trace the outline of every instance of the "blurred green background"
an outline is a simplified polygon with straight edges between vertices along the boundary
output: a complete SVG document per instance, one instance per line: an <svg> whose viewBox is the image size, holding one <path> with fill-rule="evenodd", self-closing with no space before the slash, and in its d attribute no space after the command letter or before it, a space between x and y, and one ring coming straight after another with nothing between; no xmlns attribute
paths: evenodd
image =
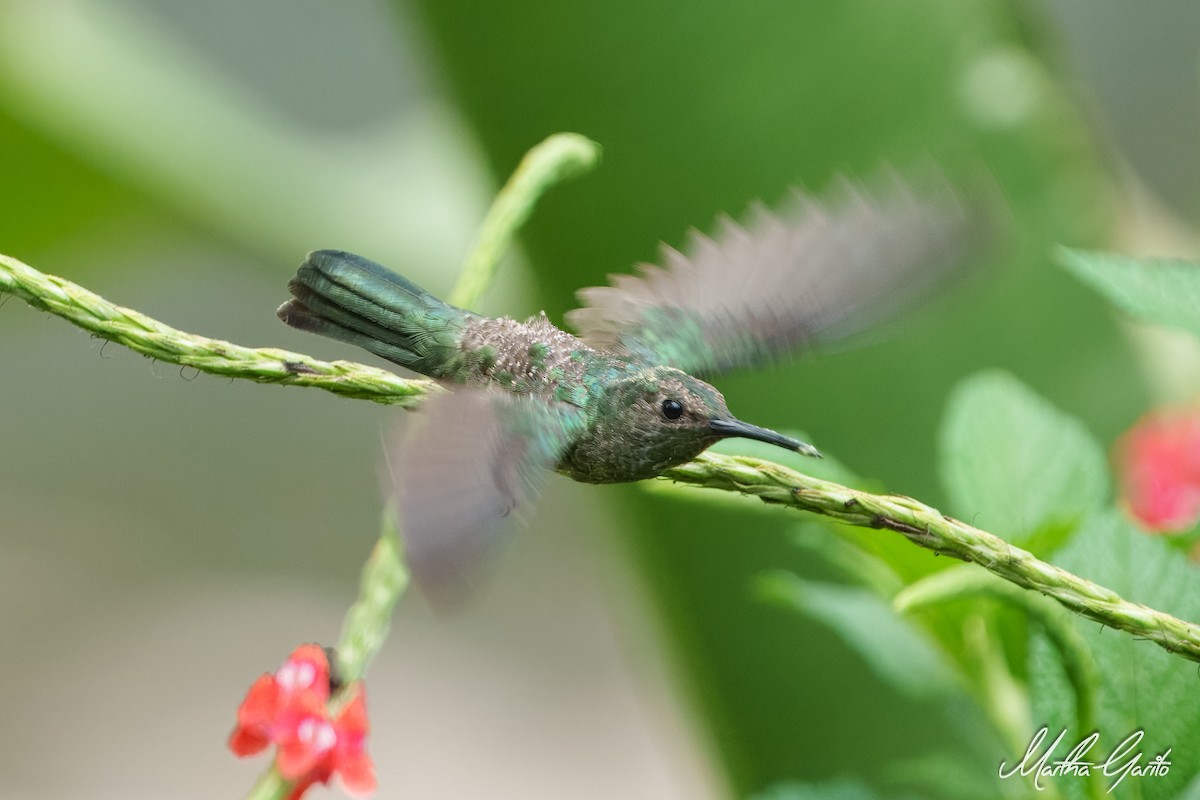
<svg viewBox="0 0 1200 800"><path fill-rule="evenodd" d="M940 504L935 433L951 386L982 367L1007 368L1109 442L1149 403L1195 390L1143 353L1148 332L1119 325L1107 307L1050 263L1052 243L1114 246L1136 254L1196 256L1186 230L1200 212L1199 10L1194 3L962 0L642 4L380 2L117 0L0 0L0 250L184 329L236 341L370 361L368 356L282 327L272 313L306 250L341 246L390 265L437 293L448 290L492 191L529 147L556 130L577 130L605 146L602 168L546 197L483 311L560 318L579 289L655 256L658 241L681 245L688 230L800 185L819 190L833 174L934 160L959 178L991 174L1012 207L1011 238L993 268L863 349L729 377L719 383L738 415L775 428L803 427L819 446L886 488ZM150 362L10 300L0 310L0 600L0 632L7 656L0 727L0 797L230 796L245 791L262 764L235 764L222 747L242 690L302 640L332 641L378 524L378 453L396 412L319 393L232 383ZM556 479L529 530L518 537L475 606L449 618L408 597L369 685L382 797L716 797L749 795L780 782L850 775L887 785L889 764L950 751L966 773L992 774L1002 753L981 727L973 737L969 706L895 695L825 628L756 599L753 576L775 566L820 578L826 567L790 540L803 518L746 505L697 505L627 487L583 487ZM921 564L932 556L896 540L895 557ZM1177 342L1172 363L1199 359Z"/></svg>

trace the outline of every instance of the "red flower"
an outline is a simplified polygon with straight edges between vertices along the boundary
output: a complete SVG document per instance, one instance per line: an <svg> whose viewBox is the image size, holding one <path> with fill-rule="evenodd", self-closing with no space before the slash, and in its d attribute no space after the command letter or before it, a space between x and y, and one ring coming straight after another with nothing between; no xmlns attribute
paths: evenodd
<svg viewBox="0 0 1200 800"><path fill-rule="evenodd" d="M1156 410L1141 418L1119 441L1116 449L1122 496L1132 515L1151 532L1180 532L1192 528L1200 517L1200 409Z"/></svg>
<svg viewBox="0 0 1200 800"><path fill-rule="evenodd" d="M274 674L264 674L252 686L237 712L238 724L229 740L229 747L239 758L255 754L265 749L276 737L279 717L289 705L312 702L322 709L329 698L329 668L326 654L318 645L302 645L296 649Z"/></svg>
<svg viewBox="0 0 1200 800"><path fill-rule="evenodd" d="M348 688L348 697L335 717L331 717L327 708L330 693L328 661L323 650L315 645L305 645L296 649L276 673L263 675L253 684L237 713L238 723L229 740L229 748L240 757L256 754L272 743L277 744L276 765L283 778L296 783L289 800L299 798L313 783L326 783L336 773L349 794L362 797L373 791L376 785L373 764L364 747L369 726L366 714L364 693L360 683Z"/></svg>
<svg viewBox="0 0 1200 800"><path fill-rule="evenodd" d="M278 740L277 768L286 779L296 781L297 785L290 798L297 798L313 783L325 783L337 772L346 791L355 796L364 796L371 793L376 785L373 764L365 749L365 739L369 729L365 708L364 693L359 683L349 689L353 696L332 720L324 707L290 707L280 717L282 734Z"/></svg>

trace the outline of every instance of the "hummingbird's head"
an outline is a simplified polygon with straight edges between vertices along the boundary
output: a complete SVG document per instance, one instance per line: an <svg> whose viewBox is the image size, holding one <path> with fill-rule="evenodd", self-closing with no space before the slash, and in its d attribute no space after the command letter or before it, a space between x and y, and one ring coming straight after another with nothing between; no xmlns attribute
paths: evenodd
<svg viewBox="0 0 1200 800"><path fill-rule="evenodd" d="M579 479L606 482L636 480L656 476L666 469L688 461L719 440L734 437L755 439L808 455L820 456L814 447L773 431L737 420L728 409L724 397L715 387L675 368L656 366L641 370L613 384L606 393L606 401L588 440L580 443L572 457L573 467L570 471ZM607 465L594 475L588 463L594 460L597 468Z"/></svg>

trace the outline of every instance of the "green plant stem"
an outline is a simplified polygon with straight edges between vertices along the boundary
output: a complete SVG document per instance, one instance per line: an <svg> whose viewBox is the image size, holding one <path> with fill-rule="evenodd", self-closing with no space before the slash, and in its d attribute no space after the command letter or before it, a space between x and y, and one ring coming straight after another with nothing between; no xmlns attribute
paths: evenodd
<svg viewBox="0 0 1200 800"><path fill-rule="evenodd" d="M811 477L774 463L751 458L705 453L695 460L665 472L663 478L683 484L758 497L766 502L809 511L857 526L893 530L925 549L980 565L992 573L1019 586L1045 594L1071 610L1093 620L1156 643L1168 651L1200 663L1200 626L1124 599L1112 591L1045 562L998 537L941 514L936 509L904 496L871 494ZM321 362L306 356L273 349L251 349L178 331L146 316L115 305L63 279L45 275L12 258L0 255L0 292L11 292L38 308L54 313L104 338L159 359L227 377L321 388L349 397L413 408L437 386L427 381L402 379L382 370L349 362ZM285 362L311 366L314 371L287 369Z"/></svg>
<svg viewBox="0 0 1200 800"><path fill-rule="evenodd" d="M857 526L893 530L921 547L979 565L1016 585L1045 594L1071 610L1093 620L1156 643L1168 651L1200 663L1200 626L1124 599L1112 591L1045 562L998 537L951 518L918 501L903 496L870 494L811 477L774 463L751 458L705 453L693 461L667 471L662 477L683 484L758 497L764 501L809 511ZM148 317L116 306L65 280L43 274L11 258L0 255L0 292L12 292L36 307L54 313L100 336L161 360L228 377L322 388L346 396L413 408L436 387L431 382L405 380L378 369L349 362L321 362L302 355L271 349L251 349L178 331ZM283 368L284 361L315 366L312 374Z"/></svg>
<svg viewBox="0 0 1200 800"><path fill-rule="evenodd" d="M115 304L67 280L38 271L12 257L0 254L0 293L14 294L33 306L63 318L101 338L120 344L149 357L212 374L260 382L320 388L343 396L412 408L426 395L441 389L430 380L407 380L387 371L348 361L323 362L309 356L274 348L251 348L178 330L138 312Z"/></svg>
<svg viewBox="0 0 1200 800"><path fill-rule="evenodd" d="M402 551L396 529L396 516L390 508L384 514L380 535L362 571L358 598L346 614L337 650L337 674L343 686L328 700L329 715L335 716L356 690L355 683L363 678L367 667L386 638L393 609L409 583L409 576L403 562ZM247 800L280 800L293 790L295 783L284 778L273 762L260 776L247 795Z"/></svg>
<svg viewBox="0 0 1200 800"><path fill-rule="evenodd" d="M390 508L384 512L381 534L371 554L363 568L358 599L346 614L337 650L339 674L343 682L348 685L362 678L367 666L382 645L389 628L391 611L410 581L402 556L402 548L396 529L396 516Z"/></svg>
<svg viewBox="0 0 1200 800"><path fill-rule="evenodd" d="M590 170L599 162L601 149L598 144L576 133L557 133L549 137L528 152L494 201L482 225L475 244L448 299L451 304L463 308L473 308L492 282L501 255L508 249L516 232L530 215L538 199L550 186Z"/></svg>
<svg viewBox="0 0 1200 800"><path fill-rule="evenodd" d="M777 464L751 458L705 453L695 460L665 472L662 478L685 484L757 497L765 502L810 511L855 526L895 531L923 548L982 566L993 574L1023 588L1040 592L1080 615L1153 642L1169 652L1200 662L1200 626L1120 597L1117 593L1045 562L994 535L947 516L914 499L898 495L876 495L808 476Z"/></svg>
<svg viewBox="0 0 1200 800"><path fill-rule="evenodd" d="M401 379L383 370L370 370L358 381L352 364L318 362L301 355L268 349L252 350L216 340L184 334L136 312L116 306L67 281L42 274L13 259L0 257L0 289L18 294L33 305L58 314L110 340L117 341L147 355L209 372L270 382L317 386L347 396L410 407L440 387L430 381ZM451 303L465 307L475 305L492 281L500 258L542 194L553 184L591 168L599 160L600 146L576 134L555 134L531 150L495 199L452 294ZM387 635L393 609L410 582L396 528L397 516L391 507L385 510L380 536L363 569L358 599L347 612L337 651L337 672L343 687L328 702L329 713L334 716L349 699ZM295 782L285 780L273 763L265 770L248 795L249 800L278 800L292 791Z"/></svg>
<svg viewBox="0 0 1200 800"><path fill-rule="evenodd" d="M282 800L294 789L294 782L288 781L283 777L273 763L260 776L246 796L246 800Z"/></svg>
<svg viewBox="0 0 1200 800"><path fill-rule="evenodd" d="M979 694L980 705L1000 738L1004 741L1006 752L1022 753L1031 733L1029 694L1016 679L1009 668L1003 649L986 616L975 610L963 619L961 638L967 669Z"/></svg>

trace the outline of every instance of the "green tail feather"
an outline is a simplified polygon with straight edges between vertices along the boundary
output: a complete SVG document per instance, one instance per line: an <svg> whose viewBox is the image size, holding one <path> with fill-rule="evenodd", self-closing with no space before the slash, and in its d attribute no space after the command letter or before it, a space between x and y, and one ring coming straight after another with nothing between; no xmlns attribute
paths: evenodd
<svg viewBox="0 0 1200 800"><path fill-rule="evenodd" d="M354 344L395 363L431 377L455 379L463 355L459 345L464 324L474 315L445 303L401 276L366 258L342 251L323 250L310 253L288 286L294 298L279 307L277 317L290 326Z"/></svg>

